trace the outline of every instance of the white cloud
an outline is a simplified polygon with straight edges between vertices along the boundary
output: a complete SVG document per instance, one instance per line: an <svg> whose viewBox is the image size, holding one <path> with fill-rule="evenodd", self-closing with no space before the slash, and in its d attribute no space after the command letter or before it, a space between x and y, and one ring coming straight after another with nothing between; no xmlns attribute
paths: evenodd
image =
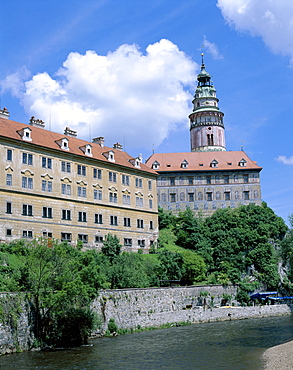
<svg viewBox="0 0 293 370"><path fill-rule="evenodd" d="M205 38L207 37L205 35L204 37L203 44L204 48L203 51L205 51L205 50L210 53L213 57L215 59L221 59L223 58L220 53L216 44L211 42Z"/></svg>
<svg viewBox="0 0 293 370"><path fill-rule="evenodd" d="M87 139L90 130L92 137L105 135L106 145L110 146L116 142L126 143L126 149L130 147L141 147L150 148L153 144L157 146L167 137L170 130L175 130L183 125L188 125L188 117L192 96L187 89L195 86L197 65L181 51L169 40L163 39L158 42L147 47L145 55L140 51L137 45L123 45L113 52L109 52L106 56L99 55L93 51L88 51L83 55L75 52L69 54L66 60L53 78L45 72L33 76L25 85L25 91L21 100L27 112L47 122L51 120L51 129L61 132L66 125L78 131L78 136Z"/></svg>
<svg viewBox="0 0 293 370"><path fill-rule="evenodd" d="M2 94L6 92L6 91L10 91L12 95L18 98L20 98L21 97L25 87L24 82L25 80L29 78L30 74L26 67L23 67L14 73L9 75L4 79L0 81L0 83Z"/></svg>
<svg viewBox="0 0 293 370"><path fill-rule="evenodd" d="M293 2L286 0L218 0L217 5L221 10L224 17L229 24L234 26L237 30L248 31L253 35L261 36L263 40L271 49L275 53L290 56L292 64L293 62Z"/></svg>
<svg viewBox="0 0 293 370"><path fill-rule="evenodd" d="M289 157L283 156L281 155L277 157L276 160L284 164L289 165L293 165L293 156Z"/></svg>

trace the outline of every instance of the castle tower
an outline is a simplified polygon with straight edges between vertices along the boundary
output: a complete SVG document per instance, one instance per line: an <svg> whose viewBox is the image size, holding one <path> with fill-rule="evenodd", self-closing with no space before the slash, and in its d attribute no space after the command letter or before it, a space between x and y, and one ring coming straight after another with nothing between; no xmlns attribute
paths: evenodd
<svg viewBox="0 0 293 370"><path fill-rule="evenodd" d="M218 105L218 99L216 96L216 91L211 80L211 76L205 69L204 59L202 53L202 60L201 71L197 76L198 83L193 102L193 112L189 115L190 123L190 130L191 150L192 152L213 151L226 151L225 140L225 134L223 120L224 113L219 110Z"/></svg>

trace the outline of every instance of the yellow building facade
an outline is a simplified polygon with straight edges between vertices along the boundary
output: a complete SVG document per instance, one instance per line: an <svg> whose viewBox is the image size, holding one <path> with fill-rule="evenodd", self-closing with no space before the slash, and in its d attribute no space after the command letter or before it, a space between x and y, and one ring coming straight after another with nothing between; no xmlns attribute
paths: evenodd
<svg viewBox="0 0 293 370"><path fill-rule="evenodd" d="M140 158L133 158L122 150L121 144L116 143L113 148L105 147L103 137L94 139L92 143L78 139L75 132L66 127L63 135L45 130L43 122L32 118L27 125L12 121L6 117L4 109L0 113L0 168L1 172L0 183L0 242L7 242L17 239L29 239L42 237L68 241L74 244L81 240L86 248L101 248L104 237L109 233L117 236L126 251L136 251L141 248L146 252L157 239L158 228L156 177L157 173L143 164Z"/></svg>

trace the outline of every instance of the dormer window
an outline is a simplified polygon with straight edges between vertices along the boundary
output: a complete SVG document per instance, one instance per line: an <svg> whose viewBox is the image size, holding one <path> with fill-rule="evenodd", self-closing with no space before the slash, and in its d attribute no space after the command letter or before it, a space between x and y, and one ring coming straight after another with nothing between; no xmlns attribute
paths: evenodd
<svg viewBox="0 0 293 370"><path fill-rule="evenodd" d="M69 151L69 140L67 138L63 138L55 142L60 146L61 149Z"/></svg>
<svg viewBox="0 0 293 370"><path fill-rule="evenodd" d="M115 162L115 159L114 152L111 150L107 152L104 152L103 155L111 162Z"/></svg>
<svg viewBox="0 0 293 370"><path fill-rule="evenodd" d="M86 155L90 157L92 157L92 146L89 144L87 144L79 148L83 151L83 153Z"/></svg>
<svg viewBox="0 0 293 370"><path fill-rule="evenodd" d="M133 166L137 168L141 168L140 164L141 162L139 157L131 159L129 161Z"/></svg>
<svg viewBox="0 0 293 370"><path fill-rule="evenodd" d="M188 163L184 158L184 160L181 164L181 168L185 168L184 169L188 168Z"/></svg>
<svg viewBox="0 0 293 370"><path fill-rule="evenodd" d="M239 162L239 166L242 167L246 167L247 162L243 157Z"/></svg>
<svg viewBox="0 0 293 370"><path fill-rule="evenodd" d="M214 159L210 164L210 167L215 168L219 167L218 166L218 161Z"/></svg>
<svg viewBox="0 0 293 370"><path fill-rule="evenodd" d="M23 128L24 129L18 131L18 132L22 138L23 140L28 141L32 141L31 135L31 131L33 131L28 127L27 127Z"/></svg>
<svg viewBox="0 0 293 370"><path fill-rule="evenodd" d="M152 169L157 170L155 169L159 169L160 165L161 164L157 161L155 161L154 163L153 161L152 168Z"/></svg>

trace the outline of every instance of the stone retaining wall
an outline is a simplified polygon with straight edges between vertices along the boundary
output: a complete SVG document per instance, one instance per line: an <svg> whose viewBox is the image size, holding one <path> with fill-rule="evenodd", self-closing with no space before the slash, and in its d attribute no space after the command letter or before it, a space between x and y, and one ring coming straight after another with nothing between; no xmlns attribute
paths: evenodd
<svg viewBox="0 0 293 370"><path fill-rule="evenodd" d="M30 350L34 341L34 337L30 323L30 314L28 305L25 301L23 295L11 293L0 293L1 306L0 335L0 355L7 354L19 351L26 351Z"/></svg>
<svg viewBox="0 0 293 370"><path fill-rule="evenodd" d="M105 290L101 291L98 299L96 299L92 307L103 318L103 326L102 331L106 330L110 318L114 318L118 328L129 329L152 327L157 327L169 323L173 323L188 322L193 323L219 321L252 318L287 315L291 313L291 308L287 305L281 305L246 307L231 306L225 307L219 307L224 295L236 296L236 288L232 286L223 287L221 286L197 286L195 287L185 287L141 289Z"/></svg>
<svg viewBox="0 0 293 370"><path fill-rule="evenodd" d="M110 318L114 319L119 328L130 329L153 327L158 327L164 324L186 322L195 323L253 318L287 315L291 314L293 307L284 304L280 305L247 307L220 307L221 301L229 296L235 297L237 288L231 286L211 285L207 286L139 289L101 290L99 296L93 303L92 307L103 320L102 333L107 329ZM30 316L28 304L20 300L21 304L17 312L13 309L11 312L18 315L13 320L13 326L3 320L3 311L0 323L0 354L10 353L18 351L26 351L31 349L34 339L30 324ZM8 305L13 303L14 294L0 294L2 302L9 296ZM231 303L237 304L232 298Z"/></svg>

